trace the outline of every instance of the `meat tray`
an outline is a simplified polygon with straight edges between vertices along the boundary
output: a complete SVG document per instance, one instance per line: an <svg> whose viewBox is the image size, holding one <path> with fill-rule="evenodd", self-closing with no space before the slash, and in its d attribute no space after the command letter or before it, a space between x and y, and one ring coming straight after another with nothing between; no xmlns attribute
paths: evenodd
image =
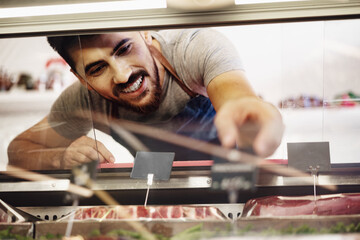
<svg viewBox="0 0 360 240"><path fill-rule="evenodd" d="M261 233L273 232L291 228L298 228L305 225L318 230L319 232L323 229L329 229L334 227L341 223L343 226L356 225L360 224L360 215L343 215L341 216L308 216L286 217L265 218L253 217L242 218L233 222L229 220L223 221L213 220L215 221L179 221L173 220L169 221L163 220L158 220L136 221L141 223L151 232L155 234L162 234L163 236L170 237L180 233L190 228L201 225L201 232L206 233L210 231L221 231L222 234L227 233L230 237L235 230L244 233L245 236L260 235L264 235ZM102 235L105 235L111 231L120 229L132 231L128 220L104 220L100 221L88 220L82 220L73 222L72 235L81 235L85 237L90 237L92 232L96 231ZM42 221L35 224L36 232L35 238L38 239L49 234L56 235L64 235L68 222L46 221Z"/></svg>

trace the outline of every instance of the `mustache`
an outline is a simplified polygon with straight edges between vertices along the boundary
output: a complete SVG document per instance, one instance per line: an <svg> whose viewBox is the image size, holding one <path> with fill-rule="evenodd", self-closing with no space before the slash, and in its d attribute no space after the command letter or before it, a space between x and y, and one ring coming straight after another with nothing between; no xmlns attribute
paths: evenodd
<svg viewBox="0 0 360 240"><path fill-rule="evenodd" d="M112 91L115 96L117 97L122 93L123 89L127 88L129 86L135 82L138 78L142 76L145 77L150 76L148 72L142 69L140 69L135 71L134 71L129 77L128 81L126 83L122 83L115 85Z"/></svg>

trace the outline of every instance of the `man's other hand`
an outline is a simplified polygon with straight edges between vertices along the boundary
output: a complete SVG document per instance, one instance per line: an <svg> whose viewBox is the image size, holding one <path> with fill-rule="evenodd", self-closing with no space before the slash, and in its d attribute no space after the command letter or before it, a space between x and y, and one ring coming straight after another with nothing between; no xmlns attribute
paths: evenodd
<svg viewBox="0 0 360 240"><path fill-rule="evenodd" d="M99 160L100 163L106 163L104 162L114 163L115 159L111 152L100 142L86 136L82 136L71 143L66 149L64 154L61 168L65 168L66 169L71 168L82 163L89 162L95 160Z"/></svg>

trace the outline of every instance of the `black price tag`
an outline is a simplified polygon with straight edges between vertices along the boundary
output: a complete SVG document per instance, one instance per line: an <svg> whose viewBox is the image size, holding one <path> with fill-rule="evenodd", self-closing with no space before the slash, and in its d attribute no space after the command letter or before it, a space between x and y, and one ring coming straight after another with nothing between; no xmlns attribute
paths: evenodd
<svg viewBox="0 0 360 240"><path fill-rule="evenodd" d="M310 167L314 168L318 168L318 172L323 172L330 171L331 169L330 157L329 142L295 142L293 143L287 143L288 159L288 165L292 167L296 168L302 171L309 171Z"/></svg>
<svg viewBox="0 0 360 240"><path fill-rule="evenodd" d="M152 152L138 151L136 155L133 168L130 177L132 178L143 179L147 179L149 174L153 174L153 180L168 180L170 177L173 161L176 153L170 152Z"/></svg>
<svg viewBox="0 0 360 240"><path fill-rule="evenodd" d="M215 189L235 191L239 191L239 190L243 191L254 190L257 178L257 167L248 164L230 163L222 163L220 164L214 164L212 167L212 188Z"/></svg>

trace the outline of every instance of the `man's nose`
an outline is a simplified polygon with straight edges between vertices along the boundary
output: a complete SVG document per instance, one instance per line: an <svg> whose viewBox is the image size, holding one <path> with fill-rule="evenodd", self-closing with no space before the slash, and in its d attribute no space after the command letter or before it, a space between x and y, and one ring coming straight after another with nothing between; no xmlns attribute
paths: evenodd
<svg viewBox="0 0 360 240"><path fill-rule="evenodd" d="M113 80L115 84L126 83L129 79L130 75L131 77L132 70L129 65L128 65L122 61L115 61L115 63L113 65Z"/></svg>

